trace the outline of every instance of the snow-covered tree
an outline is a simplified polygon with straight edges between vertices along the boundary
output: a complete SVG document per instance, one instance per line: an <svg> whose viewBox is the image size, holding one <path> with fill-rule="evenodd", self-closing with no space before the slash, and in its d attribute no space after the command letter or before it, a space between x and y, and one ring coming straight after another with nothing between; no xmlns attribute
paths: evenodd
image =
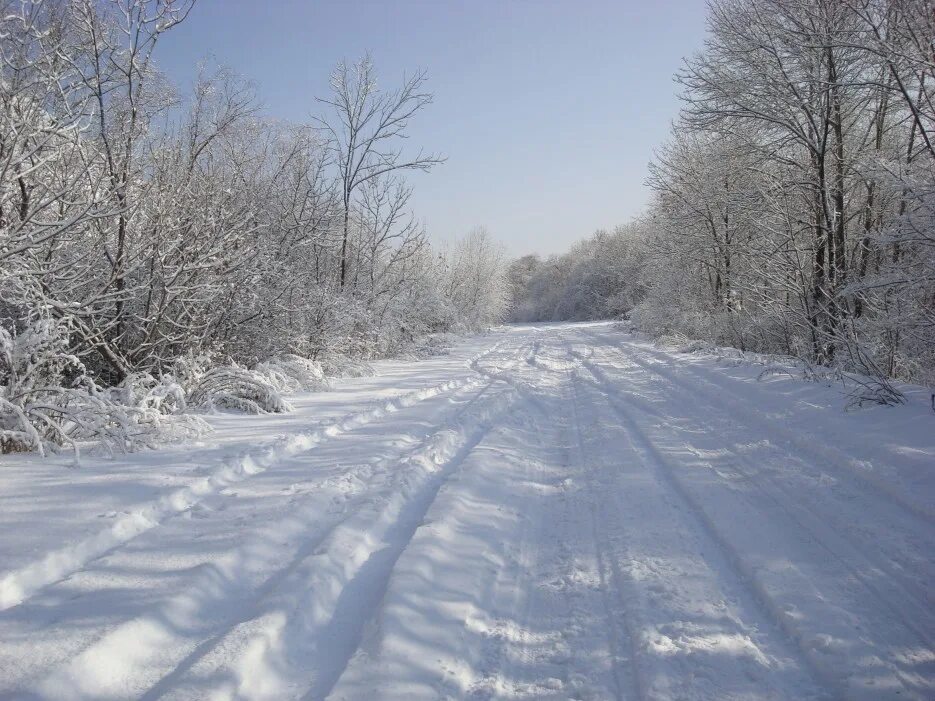
<svg viewBox="0 0 935 701"><path fill-rule="evenodd" d="M499 318L503 298L486 289L468 304L468 276L453 286L448 273L500 275L499 260L491 243L462 249L452 262L430 247L424 228L410 208L412 188L401 177L407 169L427 170L442 159L400 151L410 118L431 102L423 72L404 80L398 91L378 88L371 58L335 68L329 99L334 118L304 125L278 122L260 114L252 85L222 67L204 66L190 93L181 95L157 69L152 57L161 37L187 18L193 0L0 0L0 425L2 449L43 448L95 438L130 447L157 422L153 415L196 406L233 406L279 410L282 368L337 355L371 357L399 351L423 334L493 322Z"/></svg>
<svg viewBox="0 0 935 701"><path fill-rule="evenodd" d="M682 87L683 110L649 169L653 203L624 238L629 244L614 251L615 236L596 235L567 254L536 263L523 279L513 303L514 319L610 317L608 288L634 291L614 313L631 306L637 321L653 334L682 333L744 348L783 353L875 376L932 381L935 377L935 245L933 129L935 125L935 18L928 3L911 0L710 0L705 48L687 60L676 78ZM615 278L601 272L605 260L614 269L631 271Z"/></svg>

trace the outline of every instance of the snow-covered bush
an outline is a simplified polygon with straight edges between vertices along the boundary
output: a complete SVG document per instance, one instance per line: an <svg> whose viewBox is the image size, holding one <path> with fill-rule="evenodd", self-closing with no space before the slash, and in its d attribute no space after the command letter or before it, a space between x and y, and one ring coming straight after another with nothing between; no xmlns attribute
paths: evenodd
<svg viewBox="0 0 935 701"><path fill-rule="evenodd" d="M83 368L79 360L68 352L67 332L50 319L32 323L15 336L0 326L0 452L11 452L37 450L43 452L51 445L69 442L70 438L62 422L69 394L73 392L62 387L66 373L82 376Z"/></svg>
<svg viewBox="0 0 935 701"><path fill-rule="evenodd" d="M258 372L234 365L212 367L197 378L188 390L187 402L190 407L202 411L213 411L218 409L242 411L249 413L279 413L291 410L291 406L283 397L281 391L275 387L270 377Z"/></svg>
<svg viewBox="0 0 935 701"><path fill-rule="evenodd" d="M371 376L375 372L373 367L368 361L358 358L349 357L340 355L323 356L320 361L322 367L327 376L341 378L350 378Z"/></svg>
<svg viewBox="0 0 935 701"><path fill-rule="evenodd" d="M171 373L158 379L147 373L133 373L120 386L110 389L109 393L117 402L133 411L139 425L146 428L147 441L143 444L147 447L157 447L159 444L193 439L210 432L212 428L205 420L194 414L190 413L185 389Z"/></svg>
<svg viewBox="0 0 935 701"><path fill-rule="evenodd" d="M149 373L138 372L130 374L119 386L110 389L111 395L122 404L167 415L184 413L187 409L186 391L171 373L161 378L157 378Z"/></svg>
<svg viewBox="0 0 935 701"><path fill-rule="evenodd" d="M325 375L321 363L293 354L284 354L260 363L254 368L257 373L267 378L274 387L280 392L289 393L301 391L314 391L327 389L331 386Z"/></svg>
<svg viewBox="0 0 935 701"><path fill-rule="evenodd" d="M157 390L155 384L143 392L144 382L138 377L128 386L110 389L102 388L90 377L81 361L68 352L69 330L65 323L50 319L33 321L15 335L0 327L0 452L36 451L43 453L69 447L78 453L83 444L99 445L107 450L127 452L154 445L167 437L192 436L203 431L198 421L191 418L177 419L164 417L163 408L176 403L177 389Z"/></svg>
<svg viewBox="0 0 935 701"><path fill-rule="evenodd" d="M410 348L406 350L402 357L411 357L415 359L422 359L440 355L446 355L451 345L457 340L456 334L446 333L429 334L419 338Z"/></svg>

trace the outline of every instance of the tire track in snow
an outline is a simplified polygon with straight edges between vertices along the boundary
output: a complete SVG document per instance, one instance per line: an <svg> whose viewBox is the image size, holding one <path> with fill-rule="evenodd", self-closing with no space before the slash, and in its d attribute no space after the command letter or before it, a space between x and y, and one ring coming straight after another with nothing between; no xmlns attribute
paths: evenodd
<svg viewBox="0 0 935 701"><path fill-rule="evenodd" d="M702 371L688 364L677 365L698 382L709 388L710 392L703 392L682 375L669 369L671 358L662 352L648 349L638 350L631 345L609 337L598 336L617 349L636 364L654 374L665 378L674 384L694 395L707 400L711 395L717 396L720 404L730 407L736 414L769 435L780 436L790 448L789 452L827 466L839 478L856 484L866 493L875 496L882 496L899 508L931 524L935 524L935 507L922 505L907 500L884 479L876 479L869 474L854 467L855 457L832 445L821 445L818 440L810 440L772 420L751 400L739 393L731 381L725 381L714 373ZM652 362L646 361L645 356L651 358Z"/></svg>
<svg viewBox="0 0 935 701"><path fill-rule="evenodd" d="M420 530L400 561L381 621L371 632L334 690L335 698L455 698L606 698L615 681L609 677L597 683L592 655L616 643L617 636L608 633L596 647L592 636L570 642L590 627L585 618L601 631L607 618L593 565L575 566L575 553L586 554L593 542L585 522L569 531L569 524L590 513L586 507L572 509L567 494L571 423L555 420L567 414L568 402L554 392L567 381L567 368L579 365L566 353L560 357L537 340L523 364L509 372L486 370L486 374L515 388L522 399L520 411L511 410L509 425L498 429L499 436L532 424L537 447L523 452L524 458L542 450L565 453L565 460L552 466L562 477L545 485L566 509L558 522L539 500L518 504L526 482L515 495L500 494L501 511L526 514L516 526L493 537L507 539L478 553L473 516L460 510L465 500L482 509L499 479L517 479L508 465L514 450L512 440L505 442L504 466L490 467L478 453L470 474L443 489L428 515L437 514L428 532ZM464 556L477 558L476 571L463 575L468 585L436 560L435 528L456 538L466 538ZM549 560L551 574L533 572L519 563L532 557L538 567L542 541L528 542L534 532L543 537L546 523L554 522L555 557ZM438 572L441 602L422 589L428 572ZM484 452L497 462L499 442L484 440ZM479 574L498 556L506 559L494 575ZM555 625L528 625L534 606L537 614ZM589 656L575 664L575 649L583 646ZM580 535L580 544L569 547L562 537ZM576 595L585 595L586 610L574 605ZM525 466L541 479L540 470L549 470L543 463L537 467ZM483 471L490 471L488 487L480 487ZM564 564L559 577L553 568L560 562ZM524 594L519 594L518 582L525 582ZM541 608L549 598L555 599L547 609ZM467 612L463 621L459 617L462 606ZM413 627L412 641L406 633Z"/></svg>
<svg viewBox="0 0 935 701"><path fill-rule="evenodd" d="M448 662L460 672L460 680L441 680L436 693L440 696L453 687L453 693L478 699L521 698L579 698L578 693L585 687L588 670L574 671L566 667L569 658L560 633L564 626L531 628L530 624L535 606L537 615L549 618L555 617L554 609L544 609L538 600L543 552L549 549L540 541L546 531L546 521L553 517L540 500L547 499L539 493L534 503L520 502L521 487L514 495L503 495L500 509L523 514L516 529L500 533L511 536L502 551L491 546L485 553L502 552L506 561L496 574L478 585L478 594L470 598L471 610L464 622L465 629L460 658ZM504 433L527 422L539 440L535 448L524 451L522 461L527 480L536 481L547 467L533 456L550 446L558 446L560 430L555 418L562 411L553 404L539 373L532 379L526 378L523 370L545 371L552 375L550 384L555 387L567 368L577 364L577 359L558 358L548 353L538 339L521 367L495 376L516 389L523 401L519 413L511 411L511 425L502 429ZM483 630L479 649L471 646L472 637ZM537 672L531 676L523 663L534 663ZM473 531L462 523L456 529L463 534ZM563 680L552 673L557 668L564 668ZM492 441L485 445L488 451L497 452ZM496 473L510 472L509 467L497 467ZM443 524L450 511L439 517ZM496 481L499 477L487 476L487 480ZM480 479L476 472L471 478Z"/></svg>
<svg viewBox="0 0 935 701"><path fill-rule="evenodd" d="M607 635L612 667L612 676L614 683L614 696L617 701L630 697L639 701L645 698L643 685L636 662L637 634L632 618L624 604L618 616L611 604L609 588L611 584L618 593L623 585L619 567L613 558L608 558L598 522L597 505L602 504L595 478L595 468L589 460L581 428L580 399L574 377L574 371L568 370L570 388L569 407L572 421L575 451L575 460L588 477L588 489L591 494L591 503L595 508L588 509L588 517L600 584L600 594L607 623ZM619 647L619 638L628 640L629 654L625 657ZM630 663L628 670L621 670L621 664L628 659ZM618 595L617 600L623 604L622 598Z"/></svg>
<svg viewBox="0 0 935 701"><path fill-rule="evenodd" d="M445 483L426 514L426 526L418 530L398 561L379 610L353 658L328 697L336 699L395 699L480 698L569 698L555 693L563 686L554 673L543 676L542 665L536 665L536 674L519 679L515 674L531 671L515 657L539 651L548 659L559 628L528 627L530 598L535 592L533 568L542 547L541 528L549 513L544 507L542 490L557 495L554 482L539 483L549 469L544 462L555 440L542 439L556 412L546 412L522 390L507 416L468 457L456 479ZM528 360L515 373L528 377Z"/></svg>
<svg viewBox="0 0 935 701"><path fill-rule="evenodd" d="M321 513L329 510L329 503L321 504L310 498L313 503L303 513L293 514L261 529L242 546L219 562L203 564L191 587L136 617L118 625L53 674L58 680L48 698L62 699L65 689L76 698L139 698L153 685L165 689L158 681L199 638L199 648L210 646L212 626L232 626L243 618L230 619L232 607L250 607L253 599L271 589L303 560L335 528L354 514L354 502L345 505L345 513L322 518ZM339 482L345 499L366 500L370 483L389 472L387 468L403 458L396 456L353 468L348 472L328 476L320 485ZM445 412L442 422L461 417L493 384L478 374L459 387L455 395L481 389L453 412ZM403 457L417 451L427 438L403 453ZM138 689L132 693L113 692L118 688ZM319 530L310 538L305 534L317 525ZM493 353L501 342L479 355ZM297 541L299 545L296 554L288 551Z"/></svg>
<svg viewBox="0 0 935 701"><path fill-rule="evenodd" d="M593 668L574 663L574 649L564 647L571 630L580 627L580 622L574 611L581 613L571 601L570 594L562 588L561 595L565 631L561 637L565 644L547 651L542 649L543 641L528 632L535 594L528 592L518 620L514 620L510 627L521 631L521 640L500 641L496 662L489 660L482 674L467 691L469 696L482 698L499 698L511 689L515 695L525 698L533 692L532 698L591 698L594 692ZM542 396L543 382L522 379L516 372L503 373L486 373L493 379L500 379L515 388L533 411L527 412L536 425L542 426L536 417L545 421L557 439L556 447L572 434L571 443L565 443L565 467L577 463L579 471L584 468L581 453L575 458L570 455L580 444L580 424L575 421L576 415L567 410L570 404L567 399L554 406ZM524 363L528 367L549 375L556 390L570 376L568 371L581 366L581 359L566 352L563 358L546 351L555 349L554 344L543 351L543 342L536 340ZM553 663L563 668L562 679L538 676L516 686L515 673L521 669L518 662L509 660L506 651L518 649L528 654L538 654L546 658L557 657L561 662ZM602 621L608 626L603 636L612 661L610 679L616 700L628 697L620 690L627 685L619 666L621 656L618 652L616 624L607 604L606 587L599 594ZM582 511L588 514L584 547L596 544L590 510L577 508L572 517L572 503L564 493L562 501L562 535L568 537L572 533L564 532ZM562 568L558 581L577 581L582 573L573 562L579 550L561 541L559 560L568 568ZM607 561L602 559L599 565L598 579L606 577L603 567ZM571 417L567 425L555 421L564 413ZM527 536L528 527L525 523L520 535L520 541ZM539 434L545 436L549 431L543 426ZM544 520L548 516L543 512L538 517ZM554 340L559 343L563 337L559 335ZM554 589L555 582L551 581L549 589ZM541 522L536 531L543 531ZM506 575L501 572L496 581ZM566 471L564 485L568 482Z"/></svg>
<svg viewBox="0 0 935 701"><path fill-rule="evenodd" d="M751 573L736 550L721 535L700 505L684 487L675 475L672 467L633 418L629 410L623 406L601 378L595 375L596 382L591 385L597 389L620 420L620 427L643 467L664 492L672 495L679 511L687 515L695 526L692 530L708 542L702 551L715 554L706 558L712 572L723 578L728 590L737 593L741 610L759 614L759 628L765 631L770 639L781 642L780 648L787 647L789 656L797 659L801 668L806 670L818 688L835 689L834 697L838 696L834 679L825 674L799 646L794 644L784 626L784 622L764 593L750 584ZM638 671L641 646L639 638L634 636L631 641L635 657L635 666ZM644 686L638 698L646 698ZM591 371L586 362L585 369Z"/></svg>
<svg viewBox="0 0 935 701"><path fill-rule="evenodd" d="M19 605L47 586L63 579L95 560L159 525L167 519L190 510L207 497L275 466L277 462L307 452L327 440L364 426L402 409L476 382L476 378L470 376L451 380L381 401L369 409L352 413L315 429L286 436L261 449L247 452L225 462L211 474L148 503L138 506L95 535L46 554L27 564L0 577L0 611ZM505 341L499 342L465 362L469 368L475 367L481 359L499 350Z"/></svg>
<svg viewBox="0 0 935 701"><path fill-rule="evenodd" d="M361 572L337 574L343 562L357 569L380 569L376 566L385 560L386 552L367 550L378 539L372 528L396 528L393 524L386 526L386 515L390 507L374 516L374 503L366 503L317 540L322 545L288 574L292 581L277 581L276 591L268 591L265 597L269 606L269 601L287 597L291 585L297 596L304 592L319 608L338 605L334 599L346 597L347 588L361 587ZM218 669L226 669L219 675L228 677L227 681L219 681L215 691L222 699L227 694L235 693L237 698L251 698L258 693L261 699L267 692L263 687L249 684L249 674L243 675L239 666L228 659L231 645L239 646L243 655L242 662L262 679L263 675L256 665L262 666L263 654L257 652L257 647L265 637L278 635L269 631L261 632L252 629L263 628L255 621L256 605L253 613L228 630L218 635L143 697L147 699L168 698L203 698L204 689L192 690L188 696L184 690L174 687L178 683L184 684L193 681L184 677L205 673L200 667L214 668L216 678ZM475 381L479 385L484 384L483 389L444 423L451 425L426 438L402 460L402 464L425 462L427 455L438 455L439 442L444 443L451 434L451 426L465 426L465 417L478 400L494 385L496 380L479 373ZM359 634L364 621L358 621L359 625L344 621L344 628L330 621L326 623L319 619L314 622L319 628L325 624L332 641ZM291 618L284 621L279 634L292 636L307 645L313 626L296 630ZM516 365L526 350L522 347L512 351L504 366ZM500 342L493 348L469 361L470 367L477 367L480 360L497 350L504 342ZM354 550L349 543L362 534L367 544L362 550ZM332 683L337 677L333 663L322 677ZM325 574L316 571L315 566L327 555ZM253 632L249 644L243 643L244 635L238 628ZM409 490L411 485L403 472L401 491ZM337 589L334 584L334 576L344 576L346 580ZM333 597L326 606L315 593L322 589L324 598ZM291 658L292 652L282 650L270 654L274 657L280 653ZM282 689L277 686L271 698L279 698ZM302 571L313 584L302 579ZM400 491L391 498L399 501ZM348 660L353 653L353 649L347 651ZM316 689L324 683L318 678ZM238 675L242 683L234 683ZM340 559L343 547L345 560ZM272 683L275 687L279 683L275 678ZM362 563L362 552L367 556ZM292 697L299 693L293 689ZM333 680L327 675L334 674ZM484 423L484 433L488 429Z"/></svg>
<svg viewBox="0 0 935 701"><path fill-rule="evenodd" d="M784 488L781 497L777 496L779 487L776 481L761 476L762 472L745 457L731 451L736 463L748 466L742 476L749 484L760 488L756 493L769 499L789 526L806 534L803 542L814 543L852 578L897 621L928 650L932 650L928 634L906 615L899 603L882 593L879 586L870 580L863 570L872 571L874 558L868 554L866 548L853 543L844 525L840 530L831 529L835 537L846 544L847 556L828 543L828 528L822 528L815 515L798 503L802 499ZM807 636L795 617L776 600L756 569L750 567L726 538L720 537L718 529L699 503L683 487L670 466L668 472L695 509L700 519L709 525L711 533L725 546L738 570L752 583L757 596L772 619L796 645L802 656L830 689L835 689L837 694L845 697L849 695L851 680L842 677L840 661L828 663L822 640L834 638L822 635ZM706 394L655 369L655 363L644 364L627 355L638 367L662 378L675 388L690 392L713 410L714 415L723 415L728 422L736 422L737 418L730 414ZM908 672L900 665L878 655L876 664L882 665L910 693L918 690L920 680L915 672ZM899 581L883 580L883 584L902 590L898 600L915 601L912 591ZM761 512L762 506L755 503L747 492L735 492L731 495L748 504L752 513ZM638 428L631 416L630 423L647 438L645 442L659 455L663 465L669 464L652 445L646 433ZM924 620L930 617L927 609L916 601L917 613ZM614 397L616 388L604 375L605 390ZM831 509L822 509L822 517L834 520ZM592 364L586 364L596 378L601 370ZM911 668L910 659L917 653L908 653L903 662ZM667 418L655 409L647 412L659 418ZM614 403L618 410L628 414L617 399ZM865 562L866 566L857 567L851 559ZM707 430L711 427L696 425L699 430ZM833 581L834 586L842 586L841 581ZM822 602L825 595L816 594Z"/></svg>
<svg viewBox="0 0 935 701"><path fill-rule="evenodd" d="M325 698L358 646L363 629L378 607L393 568L441 488L511 404L515 393L507 388L471 413L452 422L450 426L432 435L421 448L407 459L400 489L382 504L374 503L339 525L316 552L264 604L265 612L232 630L218 646L218 654L193 667L191 677L159 698L174 699L236 699L246 701Z"/></svg>
<svg viewBox="0 0 935 701"><path fill-rule="evenodd" d="M935 638L916 622L929 618L933 603L930 595L921 601L917 588L917 578L904 574L890 563L875 541L857 540L850 524L841 522L830 509L822 509L821 520L801 503L802 497L752 463L749 458L729 449L735 463L746 467L742 471L745 479L759 486L799 529L803 530L889 611L892 617L897 619L930 649L935 649ZM637 365L661 378L675 388L691 393L714 411L715 415L723 415L728 423L737 421L736 415L724 411L722 394L716 402L707 394L683 380L679 380L657 368L655 363L643 363L628 355ZM885 586L896 587L896 601L885 593L864 572L878 571L886 575ZM787 451L790 456L806 468L813 464L795 451ZM907 601L915 611L910 617L897 601ZM773 427L754 420L754 424L768 434ZM587 364L591 372L602 373L595 365ZM828 542L829 535L840 542L835 546ZM854 560L865 562L865 567L854 567ZM784 452L776 446L775 451L782 457Z"/></svg>
<svg viewBox="0 0 935 701"><path fill-rule="evenodd" d="M487 598L501 603L500 610L511 614L507 622L500 621L502 629L489 639L493 642L484 652L485 658L479 666L477 677L468 691L468 695L481 699L501 698L507 695L528 696L529 690L541 695L545 689L554 693L554 679L538 677L524 684L516 679L521 667L516 658L520 652L528 656L536 645L543 646L544 642L531 633L530 626L536 585L533 571L538 566L543 546L539 539L544 530L545 510L541 509L522 519L514 543L515 551L508 566L498 571ZM528 405L537 410L527 413L539 436L545 435L545 429L535 416L549 418L536 398L531 398ZM528 454L524 456L530 480L537 467L535 460L529 461ZM526 584L526 592L515 584L520 581Z"/></svg>
<svg viewBox="0 0 935 701"><path fill-rule="evenodd" d="M392 488L396 465L420 449L436 428L430 427L414 446L377 462L356 465L345 471L327 473L319 480L313 480L300 501L289 499L287 514L263 525L247 537L243 543L218 560L204 563L181 591L112 626L71 659L52 671L38 686L40 699L157 698L169 688L174 680L212 649L229 629L247 620L257 601L270 594L306 560L334 530L367 505L374 495ZM439 416L443 422L463 413L490 389L480 377L452 396L452 401L463 394L469 395L465 402Z"/></svg>
<svg viewBox="0 0 935 701"><path fill-rule="evenodd" d="M923 602L917 589L918 581L899 571L880 553L875 542L857 541L851 524L842 522L831 509L822 509L820 518L803 504L801 495L793 492L788 485L774 478L771 472L756 468L749 458L730 450L736 465L742 466L742 475L751 484L757 485L796 526L810 535L820 547L856 580L860 582L902 625L915 633L919 640L930 648L935 649L935 638L918 623L931 617L933 602L931 594ZM885 575L884 585L897 588L896 597L887 596L868 574L878 572ZM909 613L895 601L907 602L915 611ZM862 561L864 566L855 566L854 561ZM717 406L707 400L716 411Z"/></svg>

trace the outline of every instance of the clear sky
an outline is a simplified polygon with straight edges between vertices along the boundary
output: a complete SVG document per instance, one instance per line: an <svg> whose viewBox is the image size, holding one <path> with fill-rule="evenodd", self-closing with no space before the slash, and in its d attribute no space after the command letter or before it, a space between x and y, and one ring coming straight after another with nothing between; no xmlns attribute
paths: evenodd
<svg viewBox="0 0 935 701"><path fill-rule="evenodd" d="M393 87L405 72L426 68L435 101L412 124L410 144L446 154L448 161L427 175L411 175L415 188L413 208L436 240L448 240L482 224L514 254L559 252L596 229L624 222L646 205L648 193L643 183L653 148L664 139L678 107L672 76L685 56L702 47L705 9L703 0L460 1L398 0L199 0L187 21L163 37L157 56L160 67L182 86L190 84L200 59L209 56L254 81L269 115L302 122L321 110L313 97L327 94L329 70L341 59L352 61L370 50L383 85Z"/></svg>

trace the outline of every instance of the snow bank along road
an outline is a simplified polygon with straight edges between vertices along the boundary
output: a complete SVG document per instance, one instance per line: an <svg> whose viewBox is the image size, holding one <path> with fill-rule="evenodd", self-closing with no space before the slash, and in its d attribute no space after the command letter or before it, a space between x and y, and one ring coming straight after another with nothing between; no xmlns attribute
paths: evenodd
<svg viewBox="0 0 935 701"><path fill-rule="evenodd" d="M8 456L0 460L0 699L76 699L424 699L459 698L602 699L935 699L935 420L919 395L908 406L844 414L840 389L774 375L758 380L761 368L719 363L711 357L667 353L603 324L514 327L466 341L447 355L420 362L380 362L377 377L339 381L336 391L296 397L297 411L287 416L217 416L217 432L204 444L81 464Z"/></svg>

